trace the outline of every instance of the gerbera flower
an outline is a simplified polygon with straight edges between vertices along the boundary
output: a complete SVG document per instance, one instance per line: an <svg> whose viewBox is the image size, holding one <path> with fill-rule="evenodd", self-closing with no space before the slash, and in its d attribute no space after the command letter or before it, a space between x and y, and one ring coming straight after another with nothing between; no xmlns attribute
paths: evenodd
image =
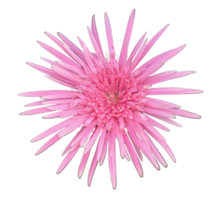
<svg viewBox="0 0 222 200"><path fill-rule="evenodd" d="M199 115L183 110L176 104L150 97L153 95L163 95L188 94L201 93L201 90L172 87L158 88L151 87L155 84L194 73L194 71L183 71L185 72L170 71L154 74L161 66L181 51L186 45L181 46L163 53L155 57L138 67L140 62L167 28L168 25L163 28L149 41L145 39L146 34L142 35L138 42L128 57L128 48L131 36L135 14L135 10L133 10L129 19L119 59L116 58L114 45L110 23L107 14L105 14L105 25L108 43L109 53L109 57L104 55L97 30L94 15L92 18L91 28L88 27L88 32L94 48L95 53L90 52L85 43L79 37L78 39L83 50L81 50L67 38L63 34L57 33L61 40L46 32L45 34L59 46L67 55L65 55L53 48L43 43L38 41L41 46L60 60L58 61L53 61L43 58L47 63L51 64L51 69L29 62L27 64L36 69L46 74L46 77L71 89L68 90L52 90L21 93L20 96L37 97L44 99L25 106L34 106L45 105L43 107L27 111L20 113L23 115L28 115L42 113L49 113L42 118L68 118L37 136L31 141L34 142L53 134L56 134L40 148L35 154L38 155L66 135L72 133L76 128L80 128L79 131L65 149L62 155L66 155L57 172L60 173L72 159L81 147L85 149L78 171L78 176L81 177L90 153L92 146L98 141L89 172L88 181L89 186L92 180L93 174L98 163L102 164L108 150L108 160L111 179L113 188L116 188L116 139L118 140L121 157L129 160L131 158L140 177L144 176L140 161L143 159L142 153L149 159L156 169L160 169L159 162L166 168L167 164L162 156L154 144L152 140L156 140L167 152L174 162L176 161L172 151L167 144L164 138L154 127L169 131L169 129L155 120L155 118L176 126L180 126L177 122L173 121L176 115L192 118L200 118Z"/></svg>

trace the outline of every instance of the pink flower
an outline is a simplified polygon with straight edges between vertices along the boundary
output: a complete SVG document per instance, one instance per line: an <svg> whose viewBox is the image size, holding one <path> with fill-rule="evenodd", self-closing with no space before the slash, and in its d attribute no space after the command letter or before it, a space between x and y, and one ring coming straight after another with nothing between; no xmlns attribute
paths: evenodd
<svg viewBox="0 0 222 200"><path fill-rule="evenodd" d="M131 158L140 176L144 176L140 161L142 159L142 153L149 159L156 169L160 169L159 162L166 168L167 164L162 156L152 141L153 138L165 149L174 162L176 161L172 151L167 144L164 138L154 127L169 131L169 129L152 118L155 118L176 126L180 126L178 123L172 120L177 115L192 118L200 118L199 115L180 109L180 106L172 103L149 97L152 95L163 95L188 94L201 93L202 91L194 89L178 88L152 88L153 85L161 82L195 73L192 71L183 71L185 72L170 71L154 74L162 65L184 49L185 45L176 48L163 53L153 58L137 68L140 62L149 51L168 26L166 26L162 29L148 42L145 33L140 39L128 57L128 46L130 41L135 13L133 9L129 19L120 55L118 60L115 55L115 51L110 23L107 14L105 14L105 25L109 50L109 56L105 57L102 49L97 30L94 16L93 15L91 30L88 26L88 32L94 48L95 53L90 52L85 43L79 37L78 39L83 50L81 50L61 33L58 34L62 41L48 33L44 33L57 44L67 55L63 54L51 47L41 42L38 42L41 46L60 60L55 62L44 58L42 59L52 65L51 69L43 67L39 65L27 62L27 64L36 69L46 74L46 77L54 81L72 89L70 90L55 90L28 92L20 94L21 96L36 97L41 97L43 100L28 104L27 106L31 106L46 105L43 107L23 112L22 115L27 115L54 112L43 117L46 118L69 118L43 132L32 140L32 143L53 134L56 134L36 152L36 155L42 152L66 135L78 128L80 128L78 132L63 152L66 156L60 166L57 173L60 173L72 159L82 146L85 150L79 167L78 176L81 177L90 153L92 147L98 138L96 150L91 165L88 178L88 185L90 185L92 180L93 174L98 163L102 164L108 150L108 159L110 172L113 188L116 188L116 137L118 141L121 157L129 160Z"/></svg>

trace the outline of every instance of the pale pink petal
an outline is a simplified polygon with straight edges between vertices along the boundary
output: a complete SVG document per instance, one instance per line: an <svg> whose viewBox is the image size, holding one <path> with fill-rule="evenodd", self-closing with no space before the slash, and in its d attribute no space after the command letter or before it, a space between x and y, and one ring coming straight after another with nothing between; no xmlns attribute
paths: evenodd
<svg viewBox="0 0 222 200"><path fill-rule="evenodd" d="M133 27L134 20L135 16L135 8L131 13L130 17L129 18L125 34L122 47L119 60L120 66L124 66L123 65L126 61L127 57L127 53L125 57L125 54L127 52L124 52L128 50L124 48L126 47L124 46L128 47L130 40Z"/></svg>
<svg viewBox="0 0 222 200"><path fill-rule="evenodd" d="M161 120L173 125L180 127L182 127L180 124L170 119L162 117L156 116L152 116L154 117Z"/></svg>
<svg viewBox="0 0 222 200"><path fill-rule="evenodd" d="M144 92L148 95L165 95L180 94L188 94L203 93L201 92L203 91L194 89L178 88L169 88L165 87L167 88L154 88L148 89Z"/></svg>
<svg viewBox="0 0 222 200"><path fill-rule="evenodd" d="M50 106L45 107L49 110L55 111L58 110L66 110L70 108L70 104L66 103L68 104L62 104Z"/></svg>
<svg viewBox="0 0 222 200"><path fill-rule="evenodd" d="M167 28L169 25L170 24L167 25L158 32L149 42L146 46L146 49L144 51L143 55L142 55L140 60L144 59L143 58L149 51L159 38L164 32Z"/></svg>
<svg viewBox="0 0 222 200"><path fill-rule="evenodd" d="M169 102L158 99L148 97L148 100L152 102L155 102L163 104L163 107L165 105L177 108L180 108L180 106L176 104Z"/></svg>
<svg viewBox="0 0 222 200"><path fill-rule="evenodd" d="M145 107L144 110L144 112L150 115L154 115L162 117L172 118L176 117L172 114L168 113L163 110L159 110Z"/></svg>
<svg viewBox="0 0 222 200"><path fill-rule="evenodd" d="M85 150L84 153L85 153L90 149L91 149L96 140L100 133L101 129L101 127L97 127L95 131L94 131L92 136L85 146Z"/></svg>
<svg viewBox="0 0 222 200"><path fill-rule="evenodd" d="M41 118L45 119L49 119L53 118L60 117L60 115L61 115L65 112L63 111L58 111L60 112L51 113L53 114L46 115Z"/></svg>
<svg viewBox="0 0 222 200"><path fill-rule="evenodd" d="M56 125L45 131L31 140L31 142L34 142L44 138L47 137L47 136L52 134L60 130L68 125L72 122L74 118L72 118L74 117L70 118Z"/></svg>
<svg viewBox="0 0 222 200"><path fill-rule="evenodd" d="M58 78L60 79L53 77L55 76L44 76L47 78L62 85L72 88L75 88L76 90L76 87L74 83L72 84L68 83L68 81L66 82L62 81L62 79Z"/></svg>
<svg viewBox="0 0 222 200"><path fill-rule="evenodd" d="M175 109L167 109L167 112L177 115L190 118L194 118L198 119L202 117L194 113L191 113L191 112L180 109L173 108Z"/></svg>
<svg viewBox="0 0 222 200"><path fill-rule="evenodd" d="M97 58L103 59L102 54L98 45L90 28L88 27L87 26L88 33L90 37L92 43L97 56L99 57Z"/></svg>
<svg viewBox="0 0 222 200"><path fill-rule="evenodd" d="M130 55L127 61L127 64L130 65L133 59L137 53L143 42L146 36L146 32L145 32L142 37L141 37L136 45Z"/></svg>
<svg viewBox="0 0 222 200"><path fill-rule="evenodd" d="M94 130L95 126L94 123L93 125L86 127L86 128L83 132L83 136L81 140L80 145L81 147L85 144L93 130Z"/></svg>
<svg viewBox="0 0 222 200"><path fill-rule="evenodd" d="M37 155L43 152L44 151L56 142L60 139L61 139L57 133L55 136L54 136L41 147L35 154L36 155Z"/></svg>
<svg viewBox="0 0 222 200"><path fill-rule="evenodd" d="M106 12L104 16L105 20L105 23L107 38L109 50L110 60L113 61L115 60L115 53L113 40L111 27L109 19L107 14Z"/></svg>
<svg viewBox="0 0 222 200"><path fill-rule="evenodd" d="M105 139L102 152L100 160L100 165L102 165L104 161L106 154L109 140L109 135L111 134L108 133Z"/></svg>
<svg viewBox="0 0 222 200"><path fill-rule="evenodd" d="M57 169L57 174L61 173L63 170L65 168L75 155L79 149L79 146L74 149L70 151L69 152L66 157L65 157L58 170Z"/></svg>
<svg viewBox="0 0 222 200"><path fill-rule="evenodd" d="M60 104L69 103L73 100L71 99L67 99L69 98L65 99L61 99L49 100L43 100L42 104L44 105L47 104Z"/></svg>
<svg viewBox="0 0 222 200"><path fill-rule="evenodd" d="M46 44L39 41L37 41L40 46L41 46L46 50L62 61L70 64L74 63L72 60L60 52L53 48L48 45L46 45Z"/></svg>
<svg viewBox="0 0 222 200"><path fill-rule="evenodd" d="M62 94L74 94L74 92L73 91L63 90L46 90L44 91L38 91L30 92L20 93L19 96L34 97L39 97L47 95Z"/></svg>
<svg viewBox="0 0 222 200"><path fill-rule="evenodd" d="M160 139L164 141L166 141L164 137L153 127L147 124L143 124L146 128L146 130L151 136L154 135Z"/></svg>
<svg viewBox="0 0 222 200"><path fill-rule="evenodd" d="M124 136L124 140L126 144L128 150L131 158L133 162L136 169L137 169L138 173L142 178L143 174L143 171L139 160L133 148L132 144L131 144L129 139L127 135L124 133L123 136Z"/></svg>
<svg viewBox="0 0 222 200"><path fill-rule="evenodd" d="M62 34L60 33L58 33L58 36L62 39L65 44L66 42L66 46L67 44L71 50L80 58L84 61L85 61L83 53L78 47L74 44L66 37Z"/></svg>
<svg viewBox="0 0 222 200"><path fill-rule="evenodd" d="M74 130L81 125L82 125L89 115L86 114L86 115L79 116L77 119L75 116L76 120L75 120L59 133L59 137L62 137L68 134Z"/></svg>
<svg viewBox="0 0 222 200"><path fill-rule="evenodd" d="M98 145L97 147L93 158L90 168L88 178L88 186L90 186L92 181L93 176L98 163L97 156Z"/></svg>
<svg viewBox="0 0 222 200"><path fill-rule="evenodd" d="M22 115L30 115L44 113L53 111L46 108L48 107L41 107L43 108L39 108L31 110L25 111L19 114Z"/></svg>
<svg viewBox="0 0 222 200"><path fill-rule="evenodd" d="M116 160L115 143L115 133L112 128L110 133L109 148L108 155L109 167L111 179L113 187L114 190L116 187L117 182L116 173Z"/></svg>
<svg viewBox="0 0 222 200"><path fill-rule="evenodd" d="M154 79L150 81L147 81L147 84L150 85L156 84L162 82L173 79L186 76L192 74L196 72L194 71L188 71L184 72L179 72L172 74L162 77Z"/></svg>
<svg viewBox="0 0 222 200"><path fill-rule="evenodd" d="M100 136L98 143L97 152L97 160L99 161L101 157L102 152L104 143L105 141L107 131L106 128L103 128L103 129Z"/></svg>
<svg viewBox="0 0 222 200"><path fill-rule="evenodd" d="M83 155L78 171L78 177L81 178L85 168L86 163L87 163L90 152L89 150L86 154L83 154Z"/></svg>
<svg viewBox="0 0 222 200"><path fill-rule="evenodd" d="M27 107L34 106L43 105L43 103L47 100L41 100L39 101L35 101L37 102L30 103L24 106Z"/></svg>
<svg viewBox="0 0 222 200"><path fill-rule="evenodd" d="M140 67L131 74L140 78L140 82L141 82L150 75L154 73L159 67L167 61L169 60L176 55L185 48L186 45L183 45L175 49L170 50L159 55L153 58L145 63ZM146 71L143 71L144 70Z"/></svg>
<svg viewBox="0 0 222 200"><path fill-rule="evenodd" d="M163 141L159 142L167 152L173 161L176 162L175 156L174 155L172 151L169 146L168 146L166 142L161 142Z"/></svg>

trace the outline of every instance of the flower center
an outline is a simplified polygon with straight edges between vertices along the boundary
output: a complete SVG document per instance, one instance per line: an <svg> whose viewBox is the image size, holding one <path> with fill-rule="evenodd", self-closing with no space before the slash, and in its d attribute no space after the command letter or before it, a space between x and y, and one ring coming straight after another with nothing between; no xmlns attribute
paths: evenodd
<svg viewBox="0 0 222 200"><path fill-rule="evenodd" d="M138 110L142 110L143 104L141 103L142 95L140 87L137 84L138 80L127 74L122 71L117 70L108 68L109 69L103 71L99 74L91 74L91 78L92 82L84 88L84 94L85 98L84 101L87 106L83 109L87 112L91 112L94 117L98 120L99 124L108 124L112 125L112 123L115 118L119 120L128 119L126 118L133 119L133 113Z"/></svg>

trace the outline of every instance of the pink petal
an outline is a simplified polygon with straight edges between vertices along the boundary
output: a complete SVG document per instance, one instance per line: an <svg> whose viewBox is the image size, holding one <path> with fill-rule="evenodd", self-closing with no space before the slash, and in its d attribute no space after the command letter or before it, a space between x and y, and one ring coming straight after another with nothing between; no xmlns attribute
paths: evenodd
<svg viewBox="0 0 222 200"><path fill-rule="evenodd" d="M66 157L65 157L58 170L57 169L57 174L61 173L63 170L69 163L75 155L79 149L79 146L76 147L76 148L70 151L69 152Z"/></svg>
<svg viewBox="0 0 222 200"><path fill-rule="evenodd" d="M103 128L103 129L100 136L98 143L97 152L97 160L99 161L101 157L102 152L104 143L105 141L107 131L106 128Z"/></svg>
<svg viewBox="0 0 222 200"><path fill-rule="evenodd" d="M104 57L103 54L102 48L100 42L99 36L97 30L95 19L95 15L93 15L91 25L92 32L96 41L102 55L102 57Z"/></svg>
<svg viewBox="0 0 222 200"><path fill-rule="evenodd" d="M58 79L53 76L54 77L48 76L44 76L47 78L53 81L65 86L68 87L76 89L75 85L73 85L74 83L71 84L66 82L62 81L62 79Z"/></svg>
<svg viewBox="0 0 222 200"><path fill-rule="evenodd" d="M58 36L62 39L64 43L66 43L69 47L78 57L84 61L85 61L83 53L78 47L74 44L66 37L62 34L60 33L58 33Z"/></svg>
<svg viewBox="0 0 222 200"><path fill-rule="evenodd" d="M162 117L172 118L176 117L174 115L163 111L163 110L154 109L150 108L146 108L145 106L144 111L144 112L150 115L154 115Z"/></svg>
<svg viewBox="0 0 222 200"><path fill-rule="evenodd" d="M30 115L43 113L50 112L52 111L46 108L48 107L41 107L43 108L39 108L31 110L25 111L19 114L22 115Z"/></svg>
<svg viewBox="0 0 222 200"><path fill-rule="evenodd" d="M149 42L146 46L146 47L142 56L141 55L141 60L140 58L139 63L143 58L149 51L159 38L164 32L167 28L169 25L170 24L167 25L158 32Z"/></svg>
<svg viewBox="0 0 222 200"><path fill-rule="evenodd" d="M113 62L115 59L115 53L113 40L111 27L109 19L107 14L106 12L104 16L105 20L105 23L107 38L109 50L110 60Z"/></svg>
<svg viewBox="0 0 222 200"><path fill-rule="evenodd" d="M98 145L94 155L90 168L88 178L88 186L90 186L92 181L93 176L97 165L98 164L97 157L97 153Z"/></svg>
<svg viewBox="0 0 222 200"><path fill-rule="evenodd" d="M31 142L34 142L44 138L47 137L47 136L52 134L60 130L70 124L74 119L73 117L68 119L67 119L64 121L56 125L45 131L31 140Z"/></svg>
<svg viewBox="0 0 222 200"><path fill-rule="evenodd" d="M138 173L142 178L143 176L143 172L142 167L138 158L133 148L132 144L131 144L129 139L127 135L124 133L123 136L124 136L124 140L126 144L128 150L131 158L133 162L136 169L137 169Z"/></svg>
<svg viewBox="0 0 222 200"><path fill-rule="evenodd" d="M104 161L106 155L108 143L109 141L109 135L111 134L108 133L105 139L102 152L100 160L100 165L102 165Z"/></svg>
<svg viewBox="0 0 222 200"><path fill-rule="evenodd" d="M110 135L109 146L108 159L109 163L109 167L111 179L113 187L114 190L116 187L117 182L116 175L116 154L115 149L116 151L115 144L115 132L112 131L113 130L112 128Z"/></svg>
<svg viewBox="0 0 222 200"><path fill-rule="evenodd" d="M162 104L165 105L177 108L180 108L180 106L173 103L161 100L148 97L149 101L153 102L157 102Z"/></svg>
<svg viewBox="0 0 222 200"><path fill-rule="evenodd" d="M90 28L88 27L87 26L88 33L90 37L92 43L97 56L99 57L97 58L103 59L103 57L99 47L96 41L96 39L95 39L93 34Z"/></svg>
<svg viewBox="0 0 222 200"><path fill-rule="evenodd" d="M85 146L85 150L84 153L85 153L90 149L91 149L96 140L100 133L101 129L102 128L98 126L94 132L92 136Z"/></svg>
<svg viewBox="0 0 222 200"><path fill-rule="evenodd" d="M119 60L120 66L123 66L123 63L125 63L127 58L127 53L125 57L125 51L127 51L127 49L125 49L125 46L128 47L130 40L133 27L134 20L135 16L135 8L131 13L130 17L129 18L125 34L123 43L121 51Z"/></svg>
<svg viewBox="0 0 222 200"><path fill-rule="evenodd" d="M160 143L167 152L173 161L176 162L176 160L174 155L172 151L169 146L168 146L166 142L160 142Z"/></svg>
<svg viewBox="0 0 222 200"><path fill-rule="evenodd" d="M75 120L59 133L59 137L62 137L68 134L84 123L84 122L89 115L84 115L80 116Z"/></svg>
<svg viewBox="0 0 222 200"><path fill-rule="evenodd" d="M179 72L172 74L162 77L154 79L150 81L147 81L147 84L150 85L156 84L162 82L173 79L186 76L192 74L196 72L194 71L186 71L182 72Z"/></svg>
<svg viewBox="0 0 222 200"><path fill-rule="evenodd" d="M90 152L89 150L86 154L83 154L83 155L78 171L78 177L81 178L84 170L85 168L86 163L87 163Z"/></svg>
<svg viewBox="0 0 222 200"><path fill-rule="evenodd" d="M180 109L173 108L175 109L167 109L167 112L177 115L185 117L192 118L200 119L202 117L194 113L191 113L191 112Z"/></svg>
<svg viewBox="0 0 222 200"><path fill-rule="evenodd" d="M188 94L203 93L201 92L203 91L194 89L178 88L169 88L165 87L167 88L154 88L148 89L144 92L148 95L165 95L180 94Z"/></svg>
<svg viewBox="0 0 222 200"><path fill-rule="evenodd" d="M86 127L86 128L83 132L83 136L81 140L80 145L81 147L85 144L89 137L91 133L95 127L95 125L93 124L91 125Z"/></svg>
<svg viewBox="0 0 222 200"><path fill-rule="evenodd" d="M165 139L156 129L149 125L145 124L143 124L146 128L146 130L151 136L154 135L160 139L164 141L167 141Z"/></svg>
<svg viewBox="0 0 222 200"><path fill-rule="evenodd" d="M141 82L150 75L152 74L160 68L165 62L169 60L176 55L182 50L184 49L186 45L183 45L175 49L170 50L159 55L155 57L148 61L132 73L132 75L137 76L137 74L140 79L140 83Z"/></svg>
<svg viewBox="0 0 222 200"><path fill-rule="evenodd" d="M38 97L47 95L62 94L74 94L74 92L73 91L63 90L46 90L44 91L38 91L30 92L20 93L19 96L34 97Z"/></svg>
<svg viewBox="0 0 222 200"><path fill-rule="evenodd" d="M170 119L162 117L156 116L152 116L154 117L161 120L173 125L180 127L183 127L181 125L174 121Z"/></svg>
<svg viewBox="0 0 222 200"><path fill-rule="evenodd" d="M59 110L66 110L70 108L70 104L58 104L60 105L47 106L47 109L50 110L54 111Z"/></svg>
<svg viewBox="0 0 222 200"><path fill-rule="evenodd" d="M41 147L41 148L34 154L37 155L43 152L44 151L56 142L60 139L59 135L57 134L54 136Z"/></svg>
<svg viewBox="0 0 222 200"><path fill-rule="evenodd" d="M41 46L46 50L52 54L56 57L64 62L71 64L74 63L72 60L60 52L53 48L48 45L45 44L39 41L37 41L40 46Z"/></svg>
<svg viewBox="0 0 222 200"><path fill-rule="evenodd" d="M43 116L43 119L48 119L53 118L60 117L60 114L61 116L64 112L65 111L61 111L47 115Z"/></svg>
<svg viewBox="0 0 222 200"><path fill-rule="evenodd" d="M130 65L133 59L137 53L143 42L145 37L146 37L146 32L145 32L142 37L141 37L136 45L130 55L127 61L127 64Z"/></svg>

